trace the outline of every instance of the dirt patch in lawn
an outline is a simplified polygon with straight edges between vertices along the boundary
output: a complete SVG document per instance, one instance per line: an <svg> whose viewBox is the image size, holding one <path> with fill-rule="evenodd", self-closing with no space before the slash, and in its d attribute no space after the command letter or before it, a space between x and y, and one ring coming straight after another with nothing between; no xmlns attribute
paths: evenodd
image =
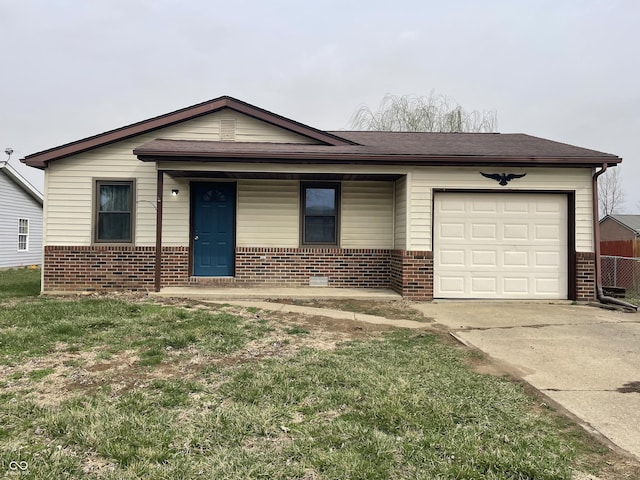
<svg viewBox="0 0 640 480"><path fill-rule="evenodd" d="M164 360L152 368L141 366L139 351L128 350L113 353L99 347L85 351L68 351L69 345L61 343L51 352L44 356L27 359L19 364L9 365L0 365L0 379L4 379L2 387L4 393L23 394L41 406L54 406L83 392L91 392L106 388L112 396L118 396L133 390L143 388L155 380L182 379L186 380L197 379L203 368L214 366L225 367L277 357L288 357L305 348L328 350L334 349L342 342L360 339L373 339L394 328L388 325L377 325L354 321L317 316L309 316L293 313L262 311L256 312L232 305L213 305L206 303L172 301L171 306L192 309L223 310L241 318L249 324L261 323L267 331L257 339L249 341L241 350L229 354L207 353L192 345L178 349L167 347ZM140 296L137 301L144 301Z"/></svg>

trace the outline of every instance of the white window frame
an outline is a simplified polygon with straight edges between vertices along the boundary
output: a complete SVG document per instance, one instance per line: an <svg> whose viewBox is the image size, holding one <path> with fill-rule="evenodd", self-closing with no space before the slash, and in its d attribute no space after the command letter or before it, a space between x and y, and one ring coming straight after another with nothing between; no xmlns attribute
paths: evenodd
<svg viewBox="0 0 640 480"><path fill-rule="evenodd" d="M28 218L19 218L18 221L18 252L29 252L29 226L30 222ZM21 245L24 245L24 248L21 248ZM23 229L23 226L27 228Z"/></svg>

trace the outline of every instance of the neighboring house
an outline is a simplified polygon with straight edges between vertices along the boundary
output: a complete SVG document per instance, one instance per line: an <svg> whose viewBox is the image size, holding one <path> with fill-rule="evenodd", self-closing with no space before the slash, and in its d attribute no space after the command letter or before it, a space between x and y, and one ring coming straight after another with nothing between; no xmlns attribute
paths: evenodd
<svg viewBox="0 0 640 480"><path fill-rule="evenodd" d="M42 260L43 197L34 187L6 162L0 162L0 268L40 265Z"/></svg>
<svg viewBox="0 0 640 480"><path fill-rule="evenodd" d="M333 287L392 288L407 298L586 299L594 298L594 213L592 209L593 175L596 167L619 164L620 157L521 134L460 134L321 131L227 96L27 156L24 163L45 170L45 206L46 228L43 291L114 290L158 290L170 286L289 286L328 285Z"/></svg>
<svg viewBox="0 0 640 480"><path fill-rule="evenodd" d="M609 214L600 221L600 243L602 255L609 255L629 257L640 257L640 215L624 214Z"/></svg>

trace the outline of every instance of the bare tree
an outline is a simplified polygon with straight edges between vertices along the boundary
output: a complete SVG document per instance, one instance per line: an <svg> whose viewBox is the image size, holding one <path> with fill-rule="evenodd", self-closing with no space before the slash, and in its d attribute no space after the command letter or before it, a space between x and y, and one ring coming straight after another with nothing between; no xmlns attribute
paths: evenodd
<svg viewBox="0 0 640 480"><path fill-rule="evenodd" d="M351 127L358 130L386 131L429 132L493 132L497 127L497 113L493 111L466 111L452 99L444 95L437 95L432 91L430 95L421 97L387 95L383 98L378 111L374 112L366 105L361 106L354 114L351 119Z"/></svg>
<svg viewBox="0 0 640 480"><path fill-rule="evenodd" d="M601 218L610 214L620 213L623 208L625 196L621 184L620 167L616 167L608 170L598 178L598 189L599 211Z"/></svg>

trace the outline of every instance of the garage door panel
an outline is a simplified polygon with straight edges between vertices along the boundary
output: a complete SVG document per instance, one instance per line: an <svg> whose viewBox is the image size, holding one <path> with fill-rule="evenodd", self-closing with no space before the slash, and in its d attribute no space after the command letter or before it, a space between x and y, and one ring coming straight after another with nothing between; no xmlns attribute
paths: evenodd
<svg viewBox="0 0 640 480"><path fill-rule="evenodd" d="M461 200L452 198L443 199L438 206L439 212L446 213L465 213L465 200Z"/></svg>
<svg viewBox="0 0 640 480"><path fill-rule="evenodd" d="M471 200L470 211L475 214L494 214L498 212L498 204L494 200L488 199L490 200Z"/></svg>
<svg viewBox="0 0 640 480"><path fill-rule="evenodd" d="M446 292L447 295L454 297L464 294L465 290L465 275L460 275L458 276L443 276L439 277L437 284L438 291Z"/></svg>
<svg viewBox="0 0 640 480"><path fill-rule="evenodd" d="M529 295L530 289L530 278L525 276L512 277L502 276L502 292L504 295L517 296L524 296Z"/></svg>
<svg viewBox="0 0 640 480"><path fill-rule="evenodd" d="M511 201L503 204L503 209L502 209L505 214L525 214L529 213L531 206L529 202L516 200L515 201Z"/></svg>
<svg viewBox="0 0 640 480"><path fill-rule="evenodd" d="M554 242L559 242L561 234L561 229L560 225L553 225L539 224L535 226L535 234L534 241L548 240Z"/></svg>
<svg viewBox="0 0 640 480"><path fill-rule="evenodd" d="M562 210L562 205L554 199L550 197L540 197L534 204L535 208L535 212L537 215L552 214L560 214Z"/></svg>
<svg viewBox="0 0 640 480"><path fill-rule="evenodd" d="M470 239L475 240L497 240L497 228L495 224L489 223L472 223L470 231L471 231Z"/></svg>
<svg viewBox="0 0 640 480"><path fill-rule="evenodd" d="M463 267L466 265L465 258L465 250L452 250L448 249L446 250L441 250L439 253L440 264L444 266L458 266Z"/></svg>
<svg viewBox="0 0 640 480"><path fill-rule="evenodd" d="M471 266L497 266L497 261L498 256L496 250L488 250L470 249L471 261Z"/></svg>
<svg viewBox="0 0 640 480"><path fill-rule="evenodd" d="M529 255L529 251L516 251L508 250L503 252L503 260L502 264L507 267L516 267L527 268L530 264Z"/></svg>
<svg viewBox="0 0 640 480"><path fill-rule="evenodd" d="M484 277L477 275L470 278L471 292L472 294L476 294L485 295L489 294L494 296L498 293L497 288L497 280L494 276L488 277Z"/></svg>
<svg viewBox="0 0 640 480"><path fill-rule="evenodd" d="M504 223L502 229L502 240L509 240L530 241L530 229L528 224L522 224Z"/></svg>
<svg viewBox="0 0 640 480"><path fill-rule="evenodd" d="M536 251L535 254L535 268L554 268L558 269L561 268L563 261L567 261L560 253L556 251Z"/></svg>
<svg viewBox="0 0 640 480"><path fill-rule="evenodd" d="M462 223L442 223L439 228L440 237L445 240L464 240L465 236L465 225Z"/></svg>
<svg viewBox="0 0 640 480"><path fill-rule="evenodd" d="M567 298L568 290L567 205L566 196L557 194L485 193L465 193L443 192L435 194L434 245L434 297L439 298L538 298L542 299Z"/></svg>
<svg viewBox="0 0 640 480"><path fill-rule="evenodd" d="M542 295L547 294L551 295L558 291L561 287L557 278L538 278L535 280L536 284L536 292Z"/></svg>

